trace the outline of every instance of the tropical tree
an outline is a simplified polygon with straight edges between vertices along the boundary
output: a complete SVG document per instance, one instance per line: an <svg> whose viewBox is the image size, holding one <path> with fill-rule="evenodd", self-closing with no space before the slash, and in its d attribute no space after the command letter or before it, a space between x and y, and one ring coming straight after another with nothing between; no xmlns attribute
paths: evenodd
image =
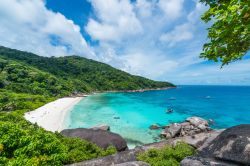
<svg viewBox="0 0 250 166"><path fill-rule="evenodd" d="M201 57L210 60L217 62L222 62L222 65L225 65L231 62L242 59L247 53L250 48L250 0L199 0L209 6L209 9L203 14L202 19L205 23L212 22L212 26L208 28L208 42L204 44L203 48L203 52L201 53Z"/></svg>

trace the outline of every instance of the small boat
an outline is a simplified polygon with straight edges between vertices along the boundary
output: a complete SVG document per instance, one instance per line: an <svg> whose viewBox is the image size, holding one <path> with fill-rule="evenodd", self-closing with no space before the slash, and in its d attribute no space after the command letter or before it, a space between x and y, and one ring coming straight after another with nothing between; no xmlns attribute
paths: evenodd
<svg viewBox="0 0 250 166"><path fill-rule="evenodd" d="M173 113L173 109L169 108L171 109L166 110L166 113Z"/></svg>

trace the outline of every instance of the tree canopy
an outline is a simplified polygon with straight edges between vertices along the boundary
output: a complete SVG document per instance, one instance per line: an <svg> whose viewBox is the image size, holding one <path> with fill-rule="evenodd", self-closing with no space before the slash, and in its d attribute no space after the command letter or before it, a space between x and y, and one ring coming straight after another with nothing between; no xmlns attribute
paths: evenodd
<svg viewBox="0 0 250 166"><path fill-rule="evenodd" d="M129 90L150 89L174 86L172 83L155 81L138 76L135 76L114 68L106 64L92 60L77 56L55 57L43 57L30 53L20 51L3 47L0 47L0 88L9 90L20 93L40 94L50 96L63 96L78 92L108 91L123 90Z"/></svg>
<svg viewBox="0 0 250 166"><path fill-rule="evenodd" d="M201 53L201 57L210 60L217 62L222 62L222 66L228 64L231 62L242 59L246 54L250 48L250 0L199 0L203 3L209 6L209 9L203 14L202 19L205 23L212 22L212 26L208 28L208 42L204 44L203 48L203 52Z"/></svg>

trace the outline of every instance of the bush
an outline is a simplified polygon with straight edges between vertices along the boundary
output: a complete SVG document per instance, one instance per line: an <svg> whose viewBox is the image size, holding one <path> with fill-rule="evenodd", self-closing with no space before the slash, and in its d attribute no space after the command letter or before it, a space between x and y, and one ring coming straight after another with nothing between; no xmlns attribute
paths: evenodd
<svg viewBox="0 0 250 166"><path fill-rule="evenodd" d="M152 149L146 152L142 153L137 156L137 159L148 163L152 166L178 166L181 160L183 160L185 157L190 156L195 154L195 149L187 144L182 142L178 142L176 146L167 146L161 149Z"/></svg>
<svg viewBox="0 0 250 166"><path fill-rule="evenodd" d="M80 139L74 138L66 138L61 135L62 134L49 132L41 128L28 122L20 115L12 113L0 113L0 165L30 165L34 166L39 165L60 165L87 160L115 153L115 148L109 148L104 150L89 142Z"/></svg>

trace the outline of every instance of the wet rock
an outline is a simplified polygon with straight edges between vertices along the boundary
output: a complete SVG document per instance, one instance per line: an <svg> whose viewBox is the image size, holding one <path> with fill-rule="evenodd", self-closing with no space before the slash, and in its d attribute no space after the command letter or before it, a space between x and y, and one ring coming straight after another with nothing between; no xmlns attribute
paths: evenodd
<svg viewBox="0 0 250 166"><path fill-rule="evenodd" d="M162 127L158 126L160 125L154 124L149 127L152 131L153 130L160 129Z"/></svg>
<svg viewBox="0 0 250 166"><path fill-rule="evenodd" d="M83 139L93 143L100 147L104 149L108 148L110 146L114 146L117 150L118 151L123 151L128 149L126 141L119 135L108 131L101 130L97 130L81 128L76 128L78 129L67 129L62 131L61 134L67 137L75 137Z"/></svg>

